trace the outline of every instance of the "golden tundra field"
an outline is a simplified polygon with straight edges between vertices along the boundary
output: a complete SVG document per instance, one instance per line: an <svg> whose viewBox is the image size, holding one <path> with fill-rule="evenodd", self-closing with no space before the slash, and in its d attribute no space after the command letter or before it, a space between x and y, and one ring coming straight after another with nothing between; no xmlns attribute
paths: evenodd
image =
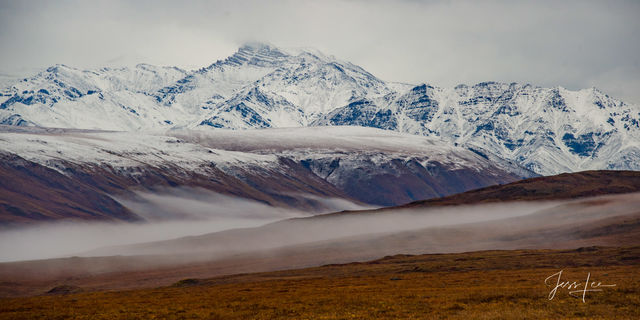
<svg viewBox="0 0 640 320"><path fill-rule="evenodd" d="M455 254L399 255L368 262L325 266L305 269L227 276L208 279L184 279L169 287L105 292L82 292L81 288L61 286L39 296L0 299L0 319L7 319L486 319L640 319L640 247L612 248L591 247L572 250L537 250L489 251ZM547 299L558 278L551 278L545 285L545 279L562 270L561 281L578 282L581 290L589 273L591 286L601 282L600 291L587 291L583 303L581 291L571 296L566 288L559 288L552 300Z"/></svg>

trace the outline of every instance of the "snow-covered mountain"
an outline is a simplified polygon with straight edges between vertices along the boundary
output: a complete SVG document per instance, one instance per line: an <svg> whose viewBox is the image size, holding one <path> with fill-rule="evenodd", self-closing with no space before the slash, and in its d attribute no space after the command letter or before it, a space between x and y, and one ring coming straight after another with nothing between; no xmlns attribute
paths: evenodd
<svg viewBox="0 0 640 320"><path fill-rule="evenodd" d="M355 99L379 97L395 92L387 84L358 67L311 51L286 52L268 45L252 44L241 47L237 53L226 59L199 70L188 72L175 68L138 65L134 68L105 68L97 70L82 71L63 65L52 67L31 78L25 79L4 90L0 102L0 124L91 129L124 130L129 131L139 129L211 126L237 129L248 128L306 126L326 113Z"/></svg>
<svg viewBox="0 0 640 320"><path fill-rule="evenodd" d="M435 137L469 149L496 162L502 159L513 161L540 174L551 174L591 169L625 169L640 170L640 108L623 103L595 89L572 91L561 88L541 88L526 84L484 82L472 86L462 85L451 88L441 88L424 84L416 86L382 81L359 67L313 50L285 50L263 44L251 44L241 47L234 55L199 70L187 71L176 68L139 65L133 68L107 68L83 71L62 65L55 66L0 91L0 123L10 125L134 131L138 130L180 128L196 129L219 128L242 129L252 128L355 125Z"/></svg>
<svg viewBox="0 0 640 320"><path fill-rule="evenodd" d="M491 154L514 161L533 171L544 175L593 169L623 169L640 170L640 107L630 106L595 89L572 91L561 88L542 88L529 85L488 82L472 86L460 85L454 88L439 88L427 85L417 86L389 103L384 103L363 99L334 110L317 124L340 125L344 123L382 128L415 134L436 136L477 151L481 154Z"/></svg>

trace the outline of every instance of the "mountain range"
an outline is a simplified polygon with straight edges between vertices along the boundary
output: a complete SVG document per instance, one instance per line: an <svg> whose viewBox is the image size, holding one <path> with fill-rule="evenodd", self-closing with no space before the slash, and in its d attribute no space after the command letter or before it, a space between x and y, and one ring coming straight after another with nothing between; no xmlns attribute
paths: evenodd
<svg viewBox="0 0 640 320"><path fill-rule="evenodd" d="M201 69L189 71L174 67L160 67L143 64L130 68L104 68L93 70L80 70L63 65L57 65L0 90L0 124L15 126L33 126L101 130L136 131L190 129L213 130L217 128L237 129L325 126L361 126L431 137L464 148L492 161L509 161L542 176L591 169L640 170L640 108L620 101L594 88L572 91L561 87L543 88L528 84L488 82L444 88L428 84L415 85L383 81L360 67L310 49L281 49L267 44L253 43L242 46L234 55Z"/></svg>

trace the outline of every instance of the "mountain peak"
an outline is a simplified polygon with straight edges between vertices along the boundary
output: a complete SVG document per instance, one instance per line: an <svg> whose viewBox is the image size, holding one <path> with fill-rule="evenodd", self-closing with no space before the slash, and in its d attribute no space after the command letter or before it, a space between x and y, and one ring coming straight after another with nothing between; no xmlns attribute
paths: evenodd
<svg viewBox="0 0 640 320"><path fill-rule="evenodd" d="M56 73L62 70L70 70L74 68L72 68L64 64L56 64L46 69L46 71L52 73Z"/></svg>
<svg viewBox="0 0 640 320"><path fill-rule="evenodd" d="M249 42L242 45L237 52L223 61L218 61L215 65L219 64L235 66L249 65L261 67L270 67L275 66L281 63L291 55L270 44L259 42Z"/></svg>
<svg viewBox="0 0 640 320"><path fill-rule="evenodd" d="M251 41L250 42L246 42L242 44L239 48L239 51L266 52L273 51L281 51L280 49L273 45L265 42Z"/></svg>

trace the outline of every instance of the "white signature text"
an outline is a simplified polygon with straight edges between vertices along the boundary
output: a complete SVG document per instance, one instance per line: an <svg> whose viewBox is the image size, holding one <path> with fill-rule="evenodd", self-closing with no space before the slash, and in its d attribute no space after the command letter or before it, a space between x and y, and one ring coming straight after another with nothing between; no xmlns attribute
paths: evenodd
<svg viewBox="0 0 640 320"><path fill-rule="evenodd" d="M552 288L547 299L551 300L554 299L559 289L567 290L570 296L578 298L582 298L582 302L586 304L586 298L587 292L601 292L606 287L615 287L617 284L603 284L600 282L592 280L590 272L588 273L584 282L570 281L564 281L562 278L563 269L545 279L545 284Z"/></svg>

